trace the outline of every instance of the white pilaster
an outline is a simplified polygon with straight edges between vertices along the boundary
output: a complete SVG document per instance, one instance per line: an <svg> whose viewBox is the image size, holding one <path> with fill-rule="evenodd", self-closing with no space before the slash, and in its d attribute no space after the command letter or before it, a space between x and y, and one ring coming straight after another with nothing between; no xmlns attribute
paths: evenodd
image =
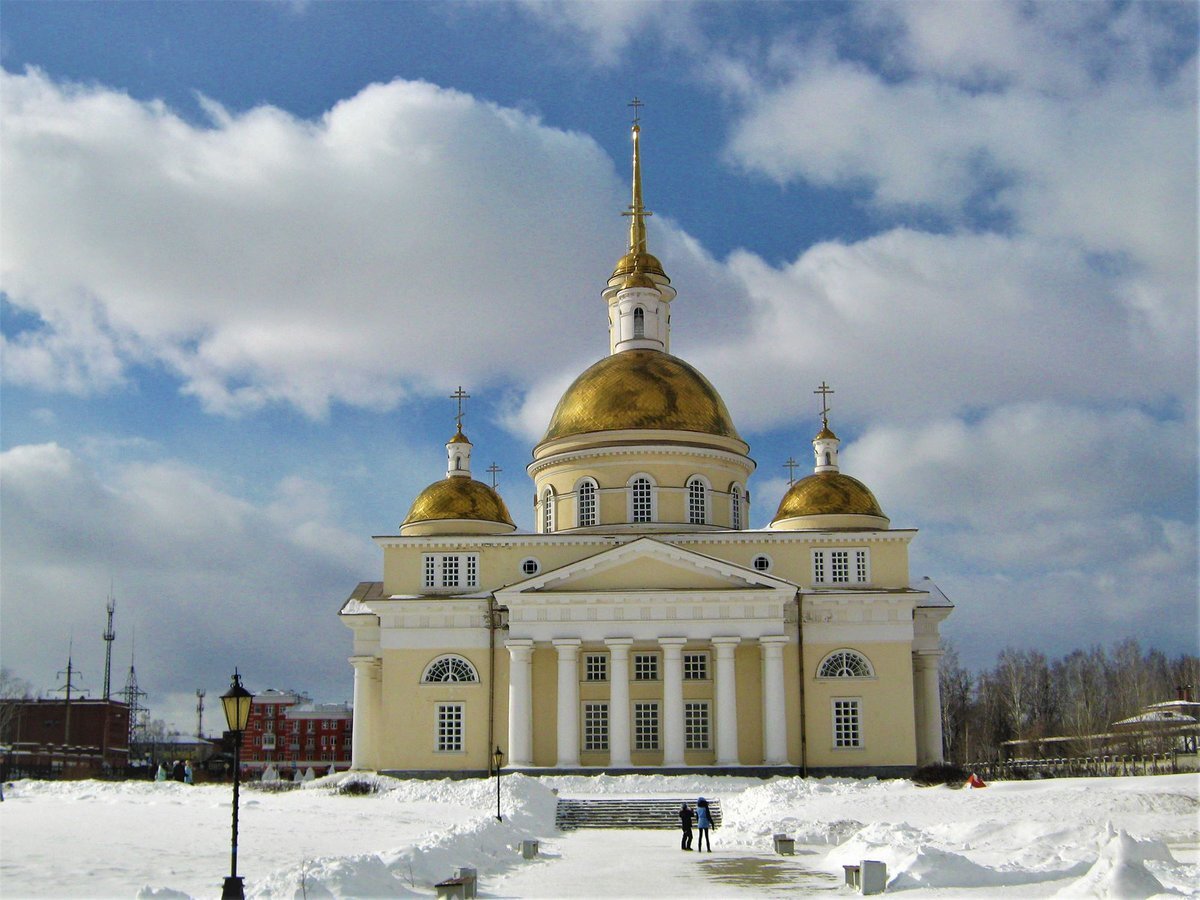
<svg viewBox="0 0 1200 900"><path fill-rule="evenodd" d="M918 765L941 761L943 756L940 687L938 672L941 651L923 651L914 655L915 673L914 685L917 695L917 707L920 712L917 718L918 734L917 759Z"/></svg>
<svg viewBox="0 0 1200 900"><path fill-rule="evenodd" d="M557 728L557 767L579 767L579 692L578 653L581 642L579 638L569 639L556 639L552 642L557 651L558 669Z"/></svg>
<svg viewBox="0 0 1200 900"><path fill-rule="evenodd" d="M369 769L374 757L374 736L381 710L379 700L381 682L378 676L380 661L372 655L361 655L348 658L354 669L352 742L351 757L351 770Z"/></svg>
<svg viewBox="0 0 1200 900"><path fill-rule="evenodd" d="M528 639L519 639L504 642L510 654L509 697L509 742L508 765L513 766L532 766L532 689L531 668L533 641Z"/></svg>
<svg viewBox="0 0 1200 900"><path fill-rule="evenodd" d="M764 765L787 765L787 748L785 692L783 657L783 647L788 641L787 635L773 635L759 637L762 660L763 730Z"/></svg>
<svg viewBox="0 0 1200 900"><path fill-rule="evenodd" d="M610 650L610 688L609 721L610 765L614 768L631 767L629 680L629 656L633 638L609 638L604 641Z"/></svg>
<svg viewBox="0 0 1200 900"><path fill-rule="evenodd" d="M664 652L663 734L664 766L680 766L684 764L685 733L683 707L683 675L682 650L687 641L686 637L663 637L658 640Z"/></svg>
<svg viewBox="0 0 1200 900"><path fill-rule="evenodd" d="M716 654L716 765L739 765L738 748L735 653L740 637L731 636L711 638Z"/></svg>

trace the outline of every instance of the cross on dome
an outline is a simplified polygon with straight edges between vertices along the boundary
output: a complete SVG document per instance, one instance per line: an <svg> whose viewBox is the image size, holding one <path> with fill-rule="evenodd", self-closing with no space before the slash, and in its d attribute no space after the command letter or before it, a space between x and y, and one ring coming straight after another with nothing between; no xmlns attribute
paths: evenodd
<svg viewBox="0 0 1200 900"><path fill-rule="evenodd" d="M824 427L828 428L828 412L831 410L827 403L828 395L834 393L834 390L829 387L823 379L819 387L813 393L822 395L822 407L821 414Z"/></svg>

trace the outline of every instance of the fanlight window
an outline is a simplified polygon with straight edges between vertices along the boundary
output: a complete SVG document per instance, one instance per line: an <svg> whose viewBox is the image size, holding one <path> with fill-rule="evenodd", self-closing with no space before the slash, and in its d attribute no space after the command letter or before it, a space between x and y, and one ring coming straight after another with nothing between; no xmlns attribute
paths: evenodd
<svg viewBox="0 0 1200 900"><path fill-rule="evenodd" d="M467 660L459 656L443 656L433 661L426 670L422 678L422 683L434 683L457 682L477 683L479 679L475 669Z"/></svg>
<svg viewBox="0 0 1200 900"><path fill-rule="evenodd" d="M742 527L742 497L740 487L735 484L731 490L731 528L739 531Z"/></svg>
<svg viewBox="0 0 1200 900"><path fill-rule="evenodd" d="M818 670L818 677L828 678L845 677L875 677L869 662L865 656L854 651L848 650L840 650L833 653L824 660Z"/></svg>
<svg viewBox="0 0 1200 900"><path fill-rule="evenodd" d="M542 499L542 533L551 533L554 529L554 493L548 488L543 492Z"/></svg>

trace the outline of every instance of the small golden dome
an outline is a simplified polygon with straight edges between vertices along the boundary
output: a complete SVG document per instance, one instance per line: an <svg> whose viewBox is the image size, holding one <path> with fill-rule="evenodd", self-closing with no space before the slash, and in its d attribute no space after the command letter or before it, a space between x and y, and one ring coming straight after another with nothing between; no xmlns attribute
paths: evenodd
<svg viewBox="0 0 1200 900"><path fill-rule="evenodd" d="M829 471L815 473L795 482L783 497L771 525L786 519L822 515L859 515L886 518L873 494L863 483L852 477L839 472Z"/></svg>
<svg viewBox="0 0 1200 900"><path fill-rule="evenodd" d="M837 436L832 431L826 423L813 440L838 440Z"/></svg>
<svg viewBox="0 0 1200 900"><path fill-rule="evenodd" d="M448 443L470 443L469 439L465 435L460 428Z"/></svg>
<svg viewBox="0 0 1200 900"><path fill-rule="evenodd" d="M635 273L654 274L667 277L661 263L655 256L646 252L631 252L623 256L617 263L611 277L615 278Z"/></svg>
<svg viewBox="0 0 1200 900"><path fill-rule="evenodd" d="M421 522L441 520L470 520L507 526L506 530L514 530L515 526L503 500L495 490L487 484L465 477L451 477L436 482L425 488L415 499L400 529Z"/></svg>
<svg viewBox="0 0 1200 900"><path fill-rule="evenodd" d="M683 360L659 350L633 348L602 358L578 377L560 399L542 442L577 434L630 429L646 429L688 431L740 439L725 404L716 390L699 372Z"/></svg>
<svg viewBox="0 0 1200 900"><path fill-rule="evenodd" d="M657 289L658 285L646 274L643 271L637 270L624 277L619 287L623 290L636 287Z"/></svg>

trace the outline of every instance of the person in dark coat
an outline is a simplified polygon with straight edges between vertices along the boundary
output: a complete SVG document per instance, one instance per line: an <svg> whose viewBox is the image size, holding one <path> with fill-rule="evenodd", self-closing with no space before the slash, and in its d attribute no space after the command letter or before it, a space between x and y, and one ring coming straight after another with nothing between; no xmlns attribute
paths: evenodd
<svg viewBox="0 0 1200 900"><path fill-rule="evenodd" d="M183 783L185 777L183 761L176 760L173 764L172 769L172 780Z"/></svg>
<svg viewBox="0 0 1200 900"><path fill-rule="evenodd" d="M685 801L682 806L679 815L681 822L682 834L681 849L688 851L692 850L693 835L692 827L693 817L693 813Z"/></svg>
<svg viewBox="0 0 1200 900"><path fill-rule="evenodd" d="M708 852L712 853L710 832L712 821L707 800L702 797L697 800L696 821L699 837L696 848L697 852L703 852L706 842L708 846Z"/></svg>

